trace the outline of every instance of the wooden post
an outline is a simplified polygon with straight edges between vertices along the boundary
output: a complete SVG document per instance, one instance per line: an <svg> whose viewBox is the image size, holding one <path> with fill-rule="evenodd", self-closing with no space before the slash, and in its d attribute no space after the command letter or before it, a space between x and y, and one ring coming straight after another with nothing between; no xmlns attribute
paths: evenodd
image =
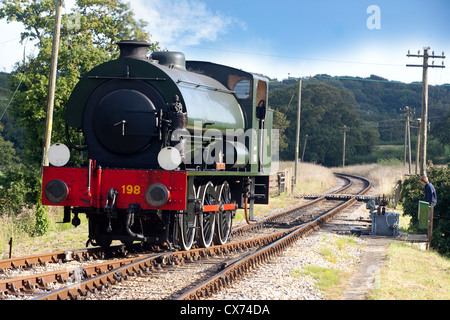
<svg viewBox="0 0 450 320"><path fill-rule="evenodd" d="M421 145L420 170L420 175L422 176L426 174L426 165L427 143L427 134L428 112L428 56L429 56L428 52L430 48L428 47L424 49L423 64L423 69L422 92L422 109L421 120L422 118L421 125Z"/></svg>
<svg viewBox="0 0 450 320"><path fill-rule="evenodd" d="M54 29L50 70L48 90L47 103L47 114L46 119L45 138L45 142L43 152L43 166L48 166L49 163L47 154L51 143L52 128L53 120L53 114L55 93L57 70L58 55L59 51L60 37L61 15L63 3L63 0L56 0L55 24Z"/></svg>
<svg viewBox="0 0 450 320"><path fill-rule="evenodd" d="M434 211L434 207L430 206L429 208L428 219L428 225L427 238L427 242L428 250L430 249L431 245L433 230L433 225Z"/></svg>
<svg viewBox="0 0 450 320"><path fill-rule="evenodd" d="M410 129L410 124L411 110L408 105L407 107L406 105L405 109L400 109L400 111L405 111L406 122L405 123L405 127L404 148L404 160L403 164L406 165L407 151L408 149L409 160L408 165L409 163L409 174L411 174L411 150Z"/></svg>
<svg viewBox="0 0 450 320"><path fill-rule="evenodd" d="M298 163L299 151L300 130L301 110L301 91L302 81L303 80L299 79L299 92L298 103L297 122L296 140L295 159L295 171L294 176L295 174L294 182L296 186L297 183Z"/></svg>
<svg viewBox="0 0 450 320"><path fill-rule="evenodd" d="M301 161L302 163L304 160L304 156L307 142L308 138L308 136L306 133L305 138L302 154Z"/></svg>
<svg viewBox="0 0 450 320"><path fill-rule="evenodd" d="M411 141L410 124L410 120L411 112L410 114L411 109L408 109L407 123L407 127L408 137L407 135L408 141L408 151L409 159L408 157L409 163L409 174L411 174L412 159L411 150Z"/></svg>
<svg viewBox="0 0 450 320"><path fill-rule="evenodd" d="M415 174L419 174L419 170L420 154L420 126L421 120L420 118L417 120L418 124L417 141L416 159Z"/></svg>
<svg viewBox="0 0 450 320"><path fill-rule="evenodd" d="M405 65L408 67L423 67L422 80L422 111L420 127L420 157L419 164L420 176L426 175L426 163L427 141L428 110L428 68L445 68L442 62L441 66L433 64L429 65L428 62L429 58L433 58L445 59L444 51L441 55L435 55L433 50L432 55L429 54L430 47L424 47L424 54L420 56L420 50L417 55L408 53L406 57L423 57L423 65Z"/></svg>
<svg viewBox="0 0 450 320"><path fill-rule="evenodd" d="M12 251L13 241L13 237L10 237L9 243L8 243L10 247L9 250L9 259L13 258L12 257Z"/></svg>
<svg viewBox="0 0 450 320"><path fill-rule="evenodd" d="M345 158L346 142L346 133L351 129L349 128L345 125L344 126L342 130L344 134L343 139L343 151L342 166L344 169L345 165Z"/></svg>

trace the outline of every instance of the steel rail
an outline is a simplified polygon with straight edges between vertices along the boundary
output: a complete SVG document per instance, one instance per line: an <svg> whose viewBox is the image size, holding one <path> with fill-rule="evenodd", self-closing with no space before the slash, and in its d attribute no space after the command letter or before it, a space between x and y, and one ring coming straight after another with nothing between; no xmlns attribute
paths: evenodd
<svg viewBox="0 0 450 320"><path fill-rule="evenodd" d="M196 300L208 297L216 293L221 289L229 285L241 275L245 274L258 265L269 260L300 238L305 236L321 226L320 225L329 220L335 214L358 201L354 198L346 202L331 210L312 221L301 226L294 227L288 231L276 233L277 236L283 236L274 242L262 248L229 266L208 280L177 297L176 300Z"/></svg>
<svg viewBox="0 0 450 320"><path fill-rule="evenodd" d="M276 233L257 238L250 239L239 242L234 242L208 248L200 248L187 251L178 251L169 253L165 253L150 257L146 257L122 266L107 272L99 274L96 276L35 298L32 300L59 300L74 299L79 295L84 295L88 292L93 292L98 289L107 284L113 284L121 280L125 277L134 275L138 273L147 272L156 266L158 259L160 264L167 265L174 264L178 264L182 261L191 261L199 258L231 251L237 251L246 248L258 248L266 246L284 237L288 233L285 231Z"/></svg>
<svg viewBox="0 0 450 320"><path fill-rule="evenodd" d="M349 200L330 210L319 217L303 225L292 228L287 232L282 232L286 235L265 247L228 266L220 272L207 280L177 297L176 300L195 300L207 298L218 292L220 289L228 286L240 276L247 273L258 265L267 261L292 244L301 237L305 236L321 226L325 222L330 220L337 212L341 211L357 202L356 196ZM362 190L357 194L364 194L368 192L372 186L371 182L362 177L352 176L353 178L357 178L362 180L369 185Z"/></svg>
<svg viewBox="0 0 450 320"><path fill-rule="evenodd" d="M43 264L46 262L52 262L54 263L66 259L66 252L60 251L62 252L56 252L22 257L0 260L0 270L22 268L30 268L34 266L34 265Z"/></svg>
<svg viewBox="0 0 450 320"><path fill-rule="evenodd" d="M9 294L18 295L24 293L34 293L36 289L50 290L50 284L61 283L61 284L79 281L77 278L91 278L107 272L111 270L134 262L143 258L136 257L124 259L115 260L83 266L76 267L76 266L69 267L65 269L52 271L50 272L29 275L0 281L0 294Z"/></svg>
<svg viewBox="0 0 450 320"><path fill-rule="evenodd" d="M155 256L145 257L134 262L119 267L107 272L60 289L35 298L32 300L61 300L74 299L79 295L84 295L88 292L93 292L98 289L107 284L113 284L121 280L125 277L149 271L157 266L178 264L189 261L196 260L200 258L227 252L241 250L245 248L256 248L267 245L279 239L286 234L280 231L279 233L267 235L262 237L206 248L202 248L185 251L178 251L160 254Z"/></svg>
<svg viewBox="0 0 450 320"><path fill-rule="evenodd" d="M252 224L245 224L234 227L232 231L232 235L236 235L244 232L250 230L261 227L264 223L273 221L282 215L288 214L295 211L308 207L316 203L326 199L326 195L321 195L315 199L299 205L287 210L264 217L256 221ZM335 174L337 176L347 181L347 183L343 186L337 190L330 192L326 194L336 194L341 192L351 187L353 183L351 180L343 175L339 175Z"/></svg>
<svg viewBox="0 0 450 320"><path fill-rule="evenodd" d="M28 269L33 267L36 265L42 265L46 263L55 263L75 260L79 261L88 260L92 257L95 257L99 255L106 254L102 248L88 248L86 249L79 249L71 251L64 251L34 255L20 257L0 260L0 272L4 270L21 268ZM232 232L237 233L242 232L250 228L254 228L266 221L271 221L281 214L284 213L277 213L262 219L255 222L256 225L247 225L247 224L234 227ZM315 199L307 203L298 206L298 207L291 209L291 212L313 204L318 201L322 200L325 197L321 196L320 199ZM110 247L108 254L118 253L123 250L124 246L122 245ZM337 193L343 191L351 186L351 181L341 175L341 179L345 179L349 182L346 185L332 193Z"/></svg>
<svg viewBox="0 0 450 320"><path fill-rule="evenodd" d="M80 295L84 295L88 292L92 292L107 284L112 284L123 279L124 277L138 273L145 272L162 264L177 264L183 261L191 261L206 256L216 254L223 252L239 250L245 248L257 248L263 246L278 248L275 244L270 245L270 243L277 242L287 234L289 239L294 235L289 236L290 233L298 235L294 237L302 236L314 229L337 210L340 210L355 202L357 198L352 198L351 200L328 212L324 215L301 227L296 227L287 232L281 232L254 239L206 248L151 255L141 258L135 258L120 260L114 264L108 262L103 264L107 267L102 267L98 264L90 266L83 267L83 273L88 279L73 284L64 288L48 293L34 299L37 300L50 300L73 299ZM36 288L48 289L47 283L52 282L64 282L74 274L66 270L58 273L48 274L44 274L39 277L35 275L27 278L19 279L6 280L2 288L0 282L0 289L11 293L26 292L32 291ZM259 252L266 252L266 250L258 249L255 254ZM370 183L368 189L361 192L366 192L370 187ZM277 252L279 249L272 249Z"/></svg>
<svg viewBox="0 0 450 320"><path fill-rule="evenodd" d="M32 268L37 265L43 265L46 263L54 263L71 261L75 260L78 261L89 260L106 254L113 255L123 252L125 245L118 245L109 247L108 253L103 249L99 247L64 251L49 253L40 254L20 257L0 260L0 271L11 269L23 268L26 269Z"/></svg>

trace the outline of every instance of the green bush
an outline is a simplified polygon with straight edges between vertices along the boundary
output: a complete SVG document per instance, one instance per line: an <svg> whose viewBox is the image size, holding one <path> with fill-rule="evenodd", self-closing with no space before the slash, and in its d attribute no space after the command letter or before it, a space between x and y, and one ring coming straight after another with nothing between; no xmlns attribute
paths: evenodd
<svg viewBox="0 0 450 320"><path fill-rule="evenodd" d="M433 232L431 247L444 255L450 256L450 172L449 167L432 167L428 168L429 179L435 188L437 195L437 204L434 209ZM404 181L400 199L403 204L404 214L411 216L410 229L416 233L418 230L418 201L425 197L424 188L421 184L419 176L413 176Z"/></svg>
<svg viewBox="0 0 450 320"><path fill-rule="evenodd" d="M32 208L35 212L35 223L34 228L30 227L29 223L25 223L21 222L19 226L27 233L32 236L45 234L49 227L49 223L46 208L41 204L40 199L41 192L40 171L29 166L18 164L0 172L0 215L5 215L13 217L17 221L21 220L27 208Z"/></svg>

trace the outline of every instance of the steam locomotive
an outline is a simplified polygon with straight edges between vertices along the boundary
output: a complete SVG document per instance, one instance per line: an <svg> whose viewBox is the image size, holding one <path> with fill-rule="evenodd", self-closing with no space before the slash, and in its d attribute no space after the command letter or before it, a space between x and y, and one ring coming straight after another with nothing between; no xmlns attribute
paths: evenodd
<svg viewBox="0 0 450 320"><path fill-rule="evenodd" d="M42 204L64 207L64 223L80 224L78 213L86 213L89 223L89 244L107 247L116 239L127 245L137 241L150 245L167 246L173 249L189 250L194 244L203 247L225 243L229 240L233 221L237 209L250 207L250 215L254 203L267 204L272 151L272 111L267 107L268 91L268 80L262 76L226 66L202 61L186 61L183 52L154 52L148 57L148 42L125 40L118 42L120 50L119 58L99 65L82 77L74 89L67 103L65 113L67 144L55 144L47 151L50 165L43 168ZM75 167L70 160L70 148L88 155L85 165ZM81 132L86 142L82 147L73 143L70 132Z"/></svg>

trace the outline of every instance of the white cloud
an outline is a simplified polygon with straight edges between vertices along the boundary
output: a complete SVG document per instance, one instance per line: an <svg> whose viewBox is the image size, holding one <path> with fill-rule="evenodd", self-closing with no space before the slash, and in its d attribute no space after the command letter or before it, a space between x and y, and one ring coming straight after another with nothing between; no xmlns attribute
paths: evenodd
<svg viewBox="0 0 450 320"><path fill-rule="evenodd" d="M222 34L226 34L236 25L240 28L246 27L243 23L234 18L218 12L214 12L207 8L206 4L197 0L139 0L131 2L131 5L137 18L142 19L148 23L147 29L152 37L152 41L157 41L167 46L168 44L187 45L196 45L206 42L213 42L219 39Z"/></svg>
<svg viewBox="0 0 450 320"><path fill-rule="evenodd" d="M13 69L13 65L20 60L23 55L23 45L19 43L20 39L20 32L24 30L20 23L14 22L8 24L4 18L0 22L0 30L2 31L0 37L0 55L1 67L0 71L9 72Z"/></svg>

